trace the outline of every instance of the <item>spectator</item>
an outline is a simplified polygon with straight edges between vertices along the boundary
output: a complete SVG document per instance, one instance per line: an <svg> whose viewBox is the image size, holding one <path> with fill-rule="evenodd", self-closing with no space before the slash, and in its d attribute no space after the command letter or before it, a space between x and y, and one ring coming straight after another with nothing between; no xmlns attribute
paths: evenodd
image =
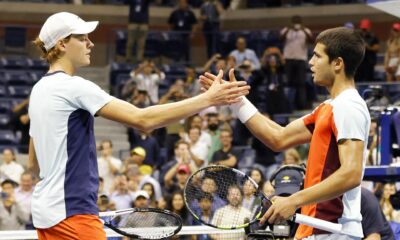
<svg viewBox="0 0 400 240"><path fill-rule="evenodd" d="M25 225L29 220L29 212L26 212L24 208L20 202L16 201L14 190L14 181L7 179L1 183L2 193L1 191L0 212L0 230L25 230Z"/></svg>
<svg viewBox="0 0 400 240"><path fill-rule="evenodd" d="M126 61L129 62L137 63L142 61L144 57L145 47L146 40L148 32L149 16L149 4L150 0L125 0L124 3L129 5L129 20L127 32L126 55ZM132 55L135 43L136 45L136 55L134 59L132 59Z"/></svg>
<svg viewBox="0 0 400 240"><path fill-rule="evenodd" d="M371 30L371 21L368 19L362 19L359 26L359 30L365 42L365 52L363 60L357 70L355 77L355 82L363 82L365 81L370 82L374 81L375 66L377 62L377 54L379 50L379 40Z"/></svg>
<svg viewBox="0 0 400 240"><path fill-rule="evenodd" d="M199 194L205 193L211 195L213 200L212 203L211 210L213 213L218 209L226 205L226 203L221 197L216 194L217 191L219 186L216 185L215 179L210 176L205 176L201 181ZM198 200L194 200L192 204L192 210L199 214L201 210L199 204Z"/></svg>
<svg viewBox="0 0 400 240"><path fill-rule="evenodd" d="M217 35L219 32L220 21L219 16L224 12L224 8L219 0L205 0L200 9L200 18L203 22L203 31L206 41L208 59L217 51Z"/></svg>
<svg viewBox="0 0 400 240"><path fill-rule="evenodd" d="M266 112L272 116L277 113L286 113L290 112L288 101L284 92L285 64L285 60L279 48L275 47L268 47L264 52L261 62L261 73L263 80L267 85L266 99L269 99L266 102Z"/></svg>
<svg viewBox="0 0 400 240"><path fill-rule="evenodd" d="M149 194L145 191L144 190L140 190L134 194L133 207L142 208L148 208L149 206L149 202L150 198Z"/></svg>
<svg viewBox="0 0 400 240"><path fill-rule="evenodd" d="M21 175L24 171L24 169L22 165L16 162L16 159L15 154L13 150L9 148L5 148L3 151L3 164L0 165L0 172L7 180L7 178L19 184L20 182Z"/></svg>
<svg viewBox="0 0 400 240"><path fill-rule="evenodd" d="M98 167L99 171L99 176L103 178L104 182L104 191L109 192L113 184L113 180L116 175L120 172L122 165L122 161L119 159L112 156L113 148L112 150L113 145L111 140L103 140L100 144L99 149L100 153L100 157L97 158Z"/></svg>
<svg viewBox="0 0 400 240"><path fill-rule="evenodd" d="M220 136L220 140L222 144L222 148L214 153L211 161L210 164L222 165L234 168L237 168L238 164L238 161L239 153L232 149L232 133L228 130L221 130Z"/></svg>
<svg viewBox="0 0 400 240"><path fill-rule="evenodd" d="M361 206L362 224L364 239L371 240L375 239L390 240L394 240L393 232L381 209L378 201L374 194L368 190L362 187L361 192Z"/></svg>
<svg viewBox="0 0 400 240"><path fill-rule="evenodd" d="M189 151L191 159L193 159L193 160L198 168L208 165L208 157L207 159L209 149L207 145L199 140L200 138L201 130L198 126L194 126L189 129L189 135L188 133L189 139L190 151Z"/></svg>
<svg viewBox="0 0 400 240"><path fill-rule="evenodd" d="M145 108L150 106L153 105L153 104L147 91L148 90L137 90L133 96L133 97L130 101L130 103L140 108Z"/></svg>
<svg viewBox="0 0 400 240"><path fill-rule="evenodd" d="M188 165L191 170L192 168L192 172L197 169L197 168L193 160L191 159L189 151L189 145L186 141L180 140L175 143L174 152L175 153L174 157L170 160L161 168L160 175L160 181L162 181L162 185L164 185L164 181L166 174L171 168L176 167L180 164L184 164Z"/></svg>
<svg viewBox="0 0 400 240"><path fill-rule="evenodd" d="M34 177L31 172L25 172L21 175L21 179L19 187L15 189L15 198L16 202L18 202L25 212L29 214L29 220L26 224L25 229L33 230L34 229L33 224L31 220L31 200L33 192L34 186Z"/></svg>
<svg viewBox="0 0 400 240"><path fill-rule="evenodd" d="M114 203L110 201L109 197L106 195L99 195L97 202L98 208L99 208L99 212L114 211L116 210L115 205Z"/></svg>
<svg viewBox="0 0 400 240"><path fill-rule="evenodd" d="M245 60L246 60L250 61L252 68L252 69L257 70L255 69L260 69L260 63L258 58L254 50L247 48L246 43L246 39L243 37L238 37L236 41L236 50L233 50L229 55L235 58L236 62L236 66L238 66L242 65Z"/></svg>
<svg viewBox="0 0 400 240"><path fill-rule="evenodd" d="M300 155L298 151L294 148L289 148L291 149L286 150L284 154L284 159L282 165L287 165L291 164L300 165L302 161L300 157Z"/></svg>
<svg viewBox="0 0 400 240"><path fill-rule="evenodd" d="M170 24L170 29L178 34L179 34L181 40L182 46L184 52L185 60L190 63L190 40L194 35L196 31L197 20L194 13L189 7L187 0L179 0L178 8L173 11L170 15L168 21L169 26Z"/></svg>
<svg viewBox="0 0 400 240"><path fill-rule="evenodd" d="M377 153L376 148L378 144L378 136L377 132L378 124L376 119L372 119L371 122L368 140L368 144L367 146L368 152L368 156L366 164L369 165L377 165Z"/></svg>
<svg viewBox="0 0 400 240"><path fill-rule="evenodd" d="M10 120L10 124L15 134L20 135L20 136L19 145L20 143L19 151L22 153L28 153L29 135L30 119L28 114L28 110L29 98L24 100L20 103L13 107L12 112L12 117Z"/></svg>
<svg viewBox="0 0 400 240"><path fill-rule="evenodd" d="M262 190L263 185L265 181L265 177L264 174L260 168L254 167L250 172L249 176L257 183L259 190Z"/></svg>
<svg viewBox="0 0 400 240"><path fill-rule="evenodd" d="M189 178L191 171L190 167L186 164L182 163L178 163L168 170L169 171L165 174L164 181L164 185L166 192L170 192L169 193L177 191L183 191L187 180Z"/></svg>
<svg viewBox="0 0 400 240"><path fill-rule="evenodd" d="M176 142L180 139L180 137L179 133L183 131L183 121L177 121L166 126L166 130L165 147L167 150L167 158L170 159L173 157L174 153L174 146ZM183 86L184 84L182 80L177 80L169 89L167 93L161 97L159 104L163 104L168 103L179 101L184 99L188 96L185 95Z"/></svg>
<svg viewBox="0 0 400 240"><path fill-rule="evenodd" d="M129 160L130 161L137 165L141 174L146 175L151 175L153 172L153 167L144 163L147 153L145 149L141 147L136 147L131 150L131 156Z"/></svg>
<svg viewBox="0 0 400 240"><path fill-rule="evenodd" d="M198 114L195 115L187 119L187 121L189 124L187 129L189 130L189 129L193 127L197 127L201 129L201 132L199 141L204 143L209 148L211 147L212 143L211 135L204 129L204 125L203 118ZM182 138L186 141L189 141L189 138L187 134L185 133Z"/></svg>
<svg viewBox="0 0 400 240"><path fill-rule="evenodd" d="M133 193L129 191L128 186L128 180L126 176L124 175L115 176L113 190L114 190L110 195L110 200L115 203L116 210L125 209L130 208L133 200Z"/></svg>
<svg viewBox="0 0 400 240"><path fill-rule="evenodd" d="M396 192L396 187L394 183L387 183L385 184L384 185L382 195L380 201L380 205L383 212L387 220L387 221L391 221L400 222L400 216L398 211L394 209L390 201L390 196L394 195Z"/></svg>
<svg viewBox="0 0 400 240"><path fill-rule="evenodd" d="M137 165L133 165L128 169L127 170L125 174L128 178L128 189L133 192L135 192L141 189L142 189L143 185L147 183L151 183L154 187L154 193L156 200L158 200L162 197L162 193L160 183L154 178L151 175L147 174L142 174Z"/></svg>
<svg viewBox="0 0 400 240"><path fill-rule="evenodd" d="M207 159L208 157L208 161L211 161L213 154L217 151L222 148L222 144L220 140L220 135L221 131L219 129L220 122L217 113L207 113L208 132L211 138L211 146L209 147L208 154ZM228 127L230 127L228 123Z"/></svg>
<svg viewBox="0 0 400 240"><path fill-rule="evenodd" d="M149 201L148 207L157 208L158 203L155 197L154 185L149 182L148 182L144 184L141 189L141 190L146 191L149 197L148 199Z"/></svg>
<svg viewBox="0 0 400 240"><path fill-rule="evenodd" d="M389 37L386 44L387 46L385 54L384 63L384 65L386 73L386 80L390 82L393 81L399 81L400 79L400 70L399 66L400 64L399 60L400 54L400 23L394 23L392 26Z"/></svg>
<svg viewBox="0 0 400 240"><path fill-rule="evenodd" d="M208 193L204 192L200 192L198 197L197 198L199 206L199 212L198 216L203 222L207 223L211 223L212 218L214 213L212 210L212 204L214 200L212 195ZM210 236L206 234L199 234L201 235L197 235L197 240L211 240ZM201 225L201 222L195 219L191 225Z"/></svg>
<svg viewBox="0 0 400 240"><path fill-rule="evenodd" d="M182 218L183 224L187 226L188 225L192 222L191 220L191 216L185 206L184 201L184 197L182 192L180 191L175 191L177 192L173 192L169 202L168 204L168 208L167 209L177 214ZM182 237L178 239L191 239L191 236L187 237Z"/></svg>
<svg viewBox="0 0 400 240"><path fill-rule="evenodd" d="M167 203L168 205L166 198L167 197L161 197L157 202L157 207L160 209L167 209Z"/></svg>
<svg viewBox="0 0 400 240"><path fill-rule="evenodd" d="M288 86L296 90L295 99L295 103L297 104L296 109L304 109L308 107L309 103L307 102L306 91L306 74L307 70L308 48L308 44L312 43L313 39L310 29L306 28L303 24L302 18L299 16L293 16L291 20L291 25L282 29L281 32L281 38L284 42L284 46L283 55L285 59L285 70L288 83Z"/></svg>
<svg viewBox="0 0 400 240"><path fill-rule="evenodd" d="M200 82L199 84L198 78L198 74L193 66L189 66L185 68L186 77L184 83L184 89L185 93L189 96L195 96L199 94L201 89Z"/></svg>
<svg viewBox="0 0 400 240"><path fill-rule="evenodd" d="M203 67L202 72L210 72L214 74L216 74L221 68L225 73L227 66L226 59L221 56L221 54L217 53L216 53L210 57L209 58L209 59L205 64Z"/></svg>
<svg viewBox="0 0 400 240"><path fill-rule="evenodd" d="M250 218L252 213L249 210L242 206L243 194L240 188L236 185L231 185L228 189L227 199L229 203L225 206L217 210L214 215L211 223L215 226L234 226L239 225L244 223L245 218ZM245 233L236 233L234 234L230 234L229 239L243 239ZM228 218L223 218L224 212L229 212L231 215L236 217Z"/></svg>
<svg viewBox="0 0 400 240"><path fill-rule="evenodd" d="M243 195L242 206L254 213L254 209L255 211L259 205L260 207L261 200L258 198L256 198L255 194L257 190L250 180L248 180L244 183L243 188Z"/></svg>
<svg viewBox="0 0 400 240"><path fill-rule="evenodd" d="M134 128L129 128L128 131L128 135L131 148L132 149L136 147L142 147L145 151L145 155L144 162L142 163L152 166L153 170L161 166L162 164L160 157L160 147L158 142L156 138L152 136L152 132L147 132L136 130L132 129Z"/></svg>
<svg viewBox="0 0 400 240"><path fill-rule="evenodd" d="M119 88L118 86L117 91L115 94L117 94L122 99L129 102L132 102L137 94L138 93L137 84L134 79L130 78L129 80L125 82L121 90L121 93L119 93Z"/></svg>
<svg viewBox="0 0 400 240"><path fill-rule="evenodd" d="M158 69L153 62L149 61L150 60L145 60L135 69L130 73L132 79L136 82L138 90L146 91L150 98L152 104L157 104L159 100L158 93L158 87L161 81L165 79L165 74Z"/></svg>

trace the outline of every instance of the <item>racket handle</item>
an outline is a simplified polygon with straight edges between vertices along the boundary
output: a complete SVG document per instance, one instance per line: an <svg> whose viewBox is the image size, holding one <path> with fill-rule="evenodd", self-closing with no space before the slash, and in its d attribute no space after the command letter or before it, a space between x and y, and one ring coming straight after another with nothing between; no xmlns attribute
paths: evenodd
<svg viewBox="0 0 400 240"><path fill-rule="evenodd" d="M300 214L296 214L293 218L293 221L297 223L317 228L318 229L327 231L333 233L342 233L342 225L319 219Z"/></svg>

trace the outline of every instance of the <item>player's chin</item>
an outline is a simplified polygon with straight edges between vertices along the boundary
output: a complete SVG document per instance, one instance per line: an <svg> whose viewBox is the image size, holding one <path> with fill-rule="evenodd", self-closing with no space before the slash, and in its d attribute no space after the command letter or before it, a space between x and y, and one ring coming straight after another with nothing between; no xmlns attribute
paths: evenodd
<svg viewBox="0 0 400 240"><path fill-rule="evenodd" d="M86 60L82 61L81 66L82 67L89 66L91 62L90 59L84 59Z"/></svg>

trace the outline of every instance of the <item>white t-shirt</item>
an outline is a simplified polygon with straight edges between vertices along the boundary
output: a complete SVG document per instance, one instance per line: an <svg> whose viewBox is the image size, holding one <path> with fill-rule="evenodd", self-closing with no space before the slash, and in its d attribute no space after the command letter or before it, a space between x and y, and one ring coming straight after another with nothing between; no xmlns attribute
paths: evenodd
<svg viewBox="0 0 400 240"><path fill-rule="evenodd" d="M305 28L303 32L303 30L297 30L285 28L281 30L281 34L285 32L286 31L288 31L286 37L283 52L284 59L301 60L307 61L308 57L307 49L307 36L305 32L307 32L307 34L312 35L311 31L307 28Z"/></svg>
<svg viewBox="0 0 400 240"><path fill-rule="evenodd" d="M68 217L79 214L98 214L97 200L98 182L98 170L96 152L96 147L93 128L94 116L98 110L114 98L95 84L80 77L68 75L60 71L45 75L33 88L30 98L29 110L30 122L30 135L33 140L40 170L40 180L35 187L32 199L32 214L34 226L38 228L50 228Z"/></svg>
<svg viewBox="0 0 400 240"><path fill-rule="evenodd" d="M99 177L102 177L104 181L104 190L107 192L109 192L111 187L113 186L113 183L115 175L112 172L110 168L107 160L102 157L97 158L99 173ZM111 156L110 159L111 163L116 169L120 170L122 165L122 161L119 159Z"/></svg>
<svg viewBox="0 0 400 240"><path fill-rule="evenodd" d="M24 168L19 164L14 161L11 161L9 164L5 163L3 163L0 167L0 171L5 177L10 179L19 184L20 182L20 178L23 172L24 172Z"/></svg>

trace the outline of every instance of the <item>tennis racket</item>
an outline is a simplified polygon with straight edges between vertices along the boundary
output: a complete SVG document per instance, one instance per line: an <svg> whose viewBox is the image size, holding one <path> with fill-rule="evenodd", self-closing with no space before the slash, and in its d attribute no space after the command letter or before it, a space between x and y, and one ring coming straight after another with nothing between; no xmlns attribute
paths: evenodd
<svg viewBox="0 0 400 240"><path fill-rule="evenodd" d="M104 221L104 225L122 235L135 239L167 239L180 231L182 227L182 219L176 214L166 210L151 208L132 208L130 209L126 209L100 213L99 215Z"/></svg>
<svg viewBox="0 0 400 240"><path fill-rule="evenodd" d="M254 223L258 222L259 220L272 204L272 201L260 191L255 181L239 170L219 165L211 165L200 169L191 175L187 181L184 190L184 198L186 206L194 218L206 225L220 229L234 229L245 228ZM341 224L337 224L296 213L290 221L310 226L333 233L343 233ZM208 200L214 213L212 217L206 218L202 216L204 205Z"/></svg>

